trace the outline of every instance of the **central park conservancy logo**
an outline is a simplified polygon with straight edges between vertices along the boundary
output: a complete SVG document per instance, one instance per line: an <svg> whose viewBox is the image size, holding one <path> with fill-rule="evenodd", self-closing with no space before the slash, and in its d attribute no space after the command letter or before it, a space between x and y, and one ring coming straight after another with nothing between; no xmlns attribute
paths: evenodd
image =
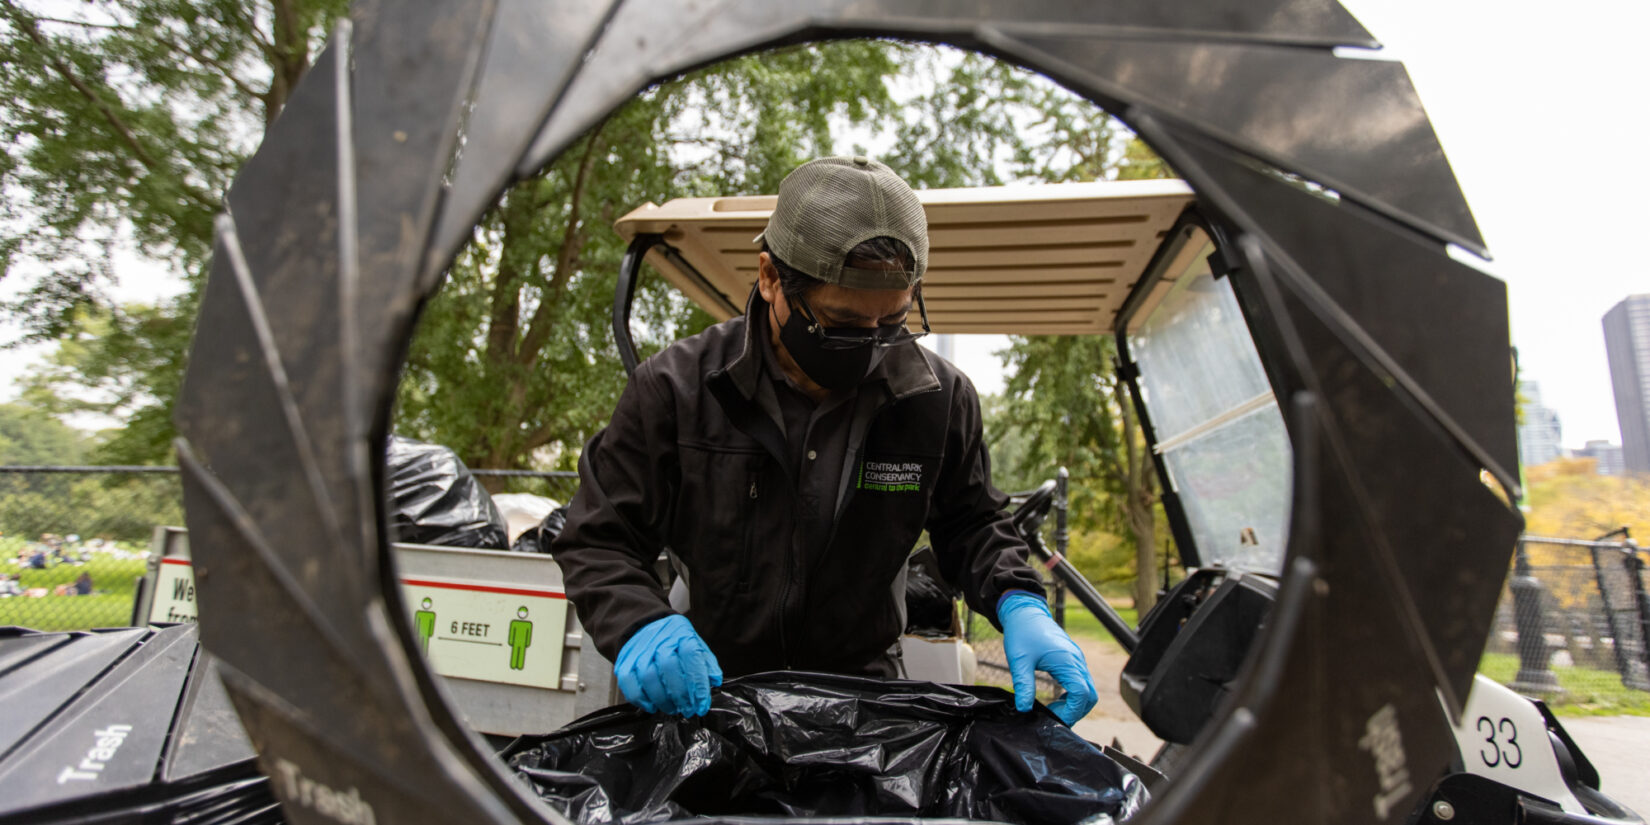
<svg viewBox="0 0 1650 825"><path fill-rule="evenodd" d="M917 492L921 490L923 467L920 463L904 463L877 461L863 461L860 466L856 485L858 489L885 492Z"/></svg>

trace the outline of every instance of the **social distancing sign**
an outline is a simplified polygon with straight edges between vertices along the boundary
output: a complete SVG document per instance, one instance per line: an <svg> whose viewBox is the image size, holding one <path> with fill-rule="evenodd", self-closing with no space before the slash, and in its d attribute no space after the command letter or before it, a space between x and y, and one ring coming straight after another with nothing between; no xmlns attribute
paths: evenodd
<svg viewBox="0 0 1650 825"><path fill-rule="evenodd" d="M558 588L427 577L403 577L403 597L418 644L435 672L451 677L559 690L568 608L565 592ZM194 622L197 614L193 568L188 558L170 556L161 558L148 620L160 623Z"/></svg>
<svg viewBox="0 0 1650 825"><path fill-rule="evenodd" d="M427 577L403 577L403 597L418 644L436 672L446 676L554 689L559 687L567 612L566 596L562 590L526 585L501 586L488 583Z"/></svg>
<svg viewBox="0 0 1650 825"><path fill-rule="evenodd" d="M150 607L149 622L160 623L196 622L197 618L194 578L190 560L181 558L167 557L161 559L155 582L155 593Z"/></svg>

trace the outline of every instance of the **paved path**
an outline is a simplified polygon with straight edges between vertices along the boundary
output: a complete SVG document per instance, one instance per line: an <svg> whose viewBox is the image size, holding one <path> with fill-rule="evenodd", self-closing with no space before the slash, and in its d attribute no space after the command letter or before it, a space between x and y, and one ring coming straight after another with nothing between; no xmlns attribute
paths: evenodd
<svg viewBox="0 0 1650 825"><path fill-rule="evenodd" d="M1076 636L1074 640L1083 651L1099 696L1097 706L1074 726L1074 730L1089 741L1109 745L1114 738L1121 742L1123 751L1143 761L1149 761L1162 743L1134 713L1121 697L1118 687L1119 676L1128 657L1115 643Z"/></svg>
<svg viewBox="0 0 1650 825"><path fill-rule="evenodd" d="M1562 724L1600 774L1602 792L1644 817L1650 817L1650 717L1586 717L1560 718Z"/></svg>
<svg viewBox="0 0 1650 825"><path fill-rule="evenodd" d="M1562 724L1600 773L1602 790L1612 798L1643 816L1650 819L1650 717L1561 717ZM1099 694L1099 700L1095 708L1074 726L1074 730L1089 741L1110 745L1114 739L1121 741L1124 751L1147 762L1162 743L1139 719L1122 699L1118 689L1118 678L1128 658L1116 644L1079 636L1074 638L1083 651Z"/></svg>

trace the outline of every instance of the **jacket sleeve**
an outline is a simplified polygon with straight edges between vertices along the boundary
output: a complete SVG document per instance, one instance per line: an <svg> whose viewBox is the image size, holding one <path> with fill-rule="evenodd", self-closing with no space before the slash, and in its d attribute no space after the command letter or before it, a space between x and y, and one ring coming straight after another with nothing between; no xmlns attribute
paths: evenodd
<svg viewBox="0 0 1650 825"><path fill-rule="evenodd" d="M607 659L616 661L621 646L641 627L672 612L653 565L663 549L678 481L673 406L649 364L643 363L627 384L608 426L588 441L579 461L580 486L571 503L563 531L552 543L551 552L561 568L569 597L588 636Z"/></svg>
<svg viewBox="0 0 1650 825"><path fill-rule="evenodd" d="M951 403L946 445L927 526L943 574L960 590L972 610L987 617L999 629L995 606L1002 595L1009 590L1022 590L1046 597L1040 575L1027 564L1029 548L1015 531L1005 508L1009 499L991 483L989 452L983 438L983 424L978 395L966 377L960 376Z"/></svg>

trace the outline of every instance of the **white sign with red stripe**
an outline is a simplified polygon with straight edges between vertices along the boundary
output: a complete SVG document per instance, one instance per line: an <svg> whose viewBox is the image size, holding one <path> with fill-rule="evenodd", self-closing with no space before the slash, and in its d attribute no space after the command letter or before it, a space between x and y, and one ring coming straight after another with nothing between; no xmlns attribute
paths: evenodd
<svg viewBox="0 0 1650 825"><path fill-rule="evenodd" d="M451 677L559 690L568 608L564 589L532 585L503 585L477 581L421 576L402 578L403 595L414 634L435 672ZM148 620L159 624L197 621L196 594L191 560L180 553L163 557L154 581L155 589Z"/></svg>
<svg viewBox="0 0 1650 825"><path fill-rule="evenodd" d="M148 620L154 623L196 622L197 618L196 595L191 561L186 558L168 556L161 559L158 571L154 581L155 587Z"/></svg>
<svg viewBox="0 0 1650 825"><path fill-rule="evenodd" d="M401 578L403 597L414 634L435 672L446 676L553 689L559 687L568 607L564 590L532 585L504 585L482 582L421 576Z"/></svg>

